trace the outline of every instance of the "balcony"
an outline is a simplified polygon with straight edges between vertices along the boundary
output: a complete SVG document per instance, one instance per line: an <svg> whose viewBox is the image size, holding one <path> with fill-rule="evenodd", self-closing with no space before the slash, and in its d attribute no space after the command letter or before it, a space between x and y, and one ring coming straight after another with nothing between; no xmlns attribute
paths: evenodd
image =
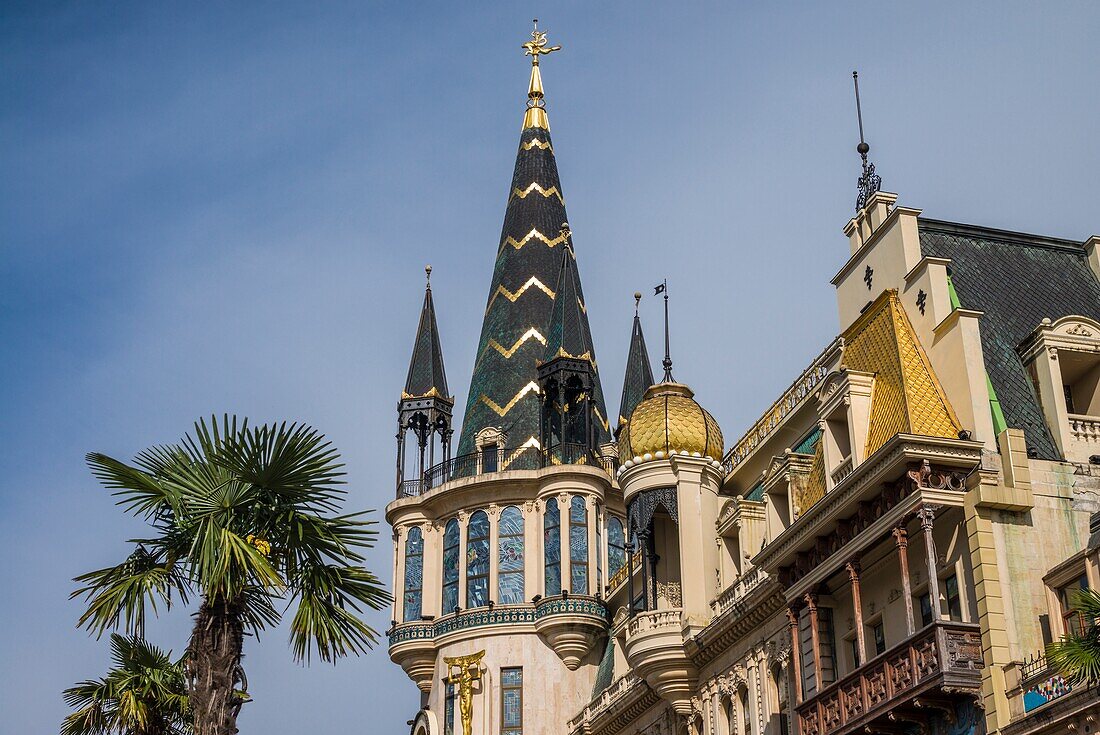
<svg viewBox="0 0 1100 735"><path fill-rule="evenodd" d="M1100 417L1078 414L1068 414L1070 433L1073 439L1078 442L1085 444L1100 446Z"/></svg>
<svg viewBox="0 0 1100 735"><path fill-rule="evenodd" d="M1095 690L1084 686L1075 688L1047 663L1045 656L1041 652L1020 663L1007 666L1005 672L1010 687L1006 693L1009 699L1012 722L1002 730L1007 735L1052 735L1069 731L1088 732L1087 725L1100 717L1100 701Z"/></svg>
<svg viewBox="0 0 1100 735"><path fill-rule="evenodd" d="M597 649L596 644L608 630L608 614L605 605L598 598L587 596L562 596L540 599L535 606L535 629L571 671L578 668L583 658Z"/></svg>
<svg viewBox="0 0 1100 735"><path fill-rule="evenodd" d="M685 651L682 627L682 609L674 608L639 613L629 622L625 647L626 657L631 666L660 696L671 704L674 711L683 716L691 713L691 698L696 688L698 672Z"/></svg>
<svg viewBox="0 0 1100 735"><path fill-rule="evenodd" d="M932 712L953 713L960 699L978 697L981 687L981 671L983 663L979 625L944 621L928 626L905 641L871 660L821 692L811 696L797 707L801 735L844 735L857 732L894 732L901 723L927 724Z"/></svg>
<svg viewBox="0 0 1100 735"><path fill-rule="evenodd" d="M831 478L834 486L843 482L846 478L852 474L853 470L853 460L851 455L842 460L838 466L831 473Z"/></svg>
<svg viewBox="0 0 1100 735"><path fill-rule="evenodd" d="M535 445L524 445L519 447L484 450L452 458L426 469L421 477L399 481L397 487L397 499L420 496L454 479L497 472L520 470L536 470L551 466L568 465L584 465L598 467L613 476L617 467L617 459L600 456L583 444L564 444L543 449Z"/></svg>
<svg viewBox="0 0 1100 735"><path fill-rule="evenodd" d="M620 731L632 718L638 712L644 711L657 702L658 698L644 680L632 673L627 673L613 682L608 688L599 694L580 712L567 722L570 735L598 735Z"/></svg>
<svg viewBox="0 0 1100 735"><path fill-rule="evenodd" d="M745 573L738 576L731 585L718 595L711 604L712 610L717 617L731 609L769 577L759 568L755 567Z"/></svg>

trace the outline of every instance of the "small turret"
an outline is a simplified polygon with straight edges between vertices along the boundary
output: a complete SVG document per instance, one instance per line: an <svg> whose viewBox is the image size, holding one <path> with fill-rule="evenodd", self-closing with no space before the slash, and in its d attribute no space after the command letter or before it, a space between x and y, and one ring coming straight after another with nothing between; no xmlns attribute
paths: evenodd
<svg viewBox="0 0 1100 735"><path fill-rule="evenodd" d="M654 384L654 379L650 359L643 334L638 311L641 295L640 291L634 293L636 305L623 385L618 422L615 433L617 438L629 420L634 410L642 400L647 389Z"/></svg>
<svg viewBox="0 0 1100 735"><path fill-rule="evenodd" d="M418 494L434 484L427 472L435 463L435 448L439 444L441 460L445 463L450 459L452 428L453 397L449 395L430 282L431 265L425 267L427 279L424 300L405 387L398 406L398 429L397 482L399 494ZM418 471L415 478L406 478L405 461L405 439L409 430L416 436L419 453Z"/></svg>

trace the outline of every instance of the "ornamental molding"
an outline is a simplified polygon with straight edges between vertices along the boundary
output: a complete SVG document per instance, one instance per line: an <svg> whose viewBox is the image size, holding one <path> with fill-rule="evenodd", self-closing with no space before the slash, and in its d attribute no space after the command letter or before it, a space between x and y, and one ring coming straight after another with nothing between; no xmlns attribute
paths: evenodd
<svg viewBox="0 0 1100 735"><path fill-rule="evenodd" d="M1043 319L1039 326L1018 346L1017 351L1025 364L1030 363L1045 350L1051 360L1057 360L1057 354L1059 350L1073 351L1094 354L1100 353L1100 322L1081 315L1068 315L1055 320Z"/></svg>

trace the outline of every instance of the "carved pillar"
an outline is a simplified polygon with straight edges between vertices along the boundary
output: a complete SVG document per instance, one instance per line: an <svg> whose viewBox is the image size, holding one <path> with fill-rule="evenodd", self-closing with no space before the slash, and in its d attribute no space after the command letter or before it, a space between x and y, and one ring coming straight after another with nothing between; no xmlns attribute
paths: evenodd
<svg viewBox="0 0 1100 735"><path fill-rule="evenodd" d="M912 636L915 631L915 626L912 602L911 584L907 552L908 541L906 528L902 525L893 529L894 536L899 559L903 597L907 628L907 636Z"/></svg>
<svg viewBox="0 0 1100 735"><path fill-rule="evenodd" d="M856 665L861 666L866 660L865 630L863 620L860 580L861 564L860 559L856 558L846 563L846 569L850 580L854 614L854 622L856 630L857 651L859 659Z"/></svg>
<svg viewBox="0 0 1100 735"><path fill-rule="evenodd" d="M805 593L804 600L810 619L811 641L815 679L815 692L820 692L822 688L821 678L822 672L820 650L820 637L817 602L819 597L814 593Z"/></svg>
<svg viewBox="0 0 1100 735"><path fill-rule="evenodd" d="M795 705L802 704L802 670L799 631L799 608L792 604L787 611L787 618L791 644L792 677L790 677L793 684L793 698Z"/></svg>
<svg viewBox="0 0 1100 735"><path fill-rule="evenodd" d="M938 584L937 557L933 532L933 523L937 506L925 505L919 509L917 514L920 521L925 543L926 558L929 590L933 623L942 620L942 615Z"/></svg>

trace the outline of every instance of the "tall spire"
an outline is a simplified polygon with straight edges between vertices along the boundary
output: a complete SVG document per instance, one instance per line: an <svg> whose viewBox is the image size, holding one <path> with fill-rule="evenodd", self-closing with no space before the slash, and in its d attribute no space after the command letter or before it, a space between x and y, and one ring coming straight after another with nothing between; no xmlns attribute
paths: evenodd
<svg viewBox="0 0 1100 735"><path fill-rule="evenodd" d="M625 374L616 435L628 421L635 408L642 401L645 391L655 382L638 312L638 306L642 296L640 292L635 292L634 296L636 304Z"/></svg>
<svg viewBox="0 0 1100 735"><path fill-rule="evenodd" d="M424 300L403 396L405 398L436 396L443 398L449 398L444 365L430 283L431 268L429 264L425 269L427 279Z"/></svg>
<svg viewBox="0 0 1100 735"><path fill-rule="evenodd" d="M881 177L876 174L874 163L869 162L868 155L871 146L865 142L858 82L858 72L853 70L853 77L860 142L857 146L857 152L861 155L862 165L862 173L858 183L858 192L856 206L857 212L863 209L872 195L881 189Z"/></svg>
<svg viewBox="0 0 1100 735"><path fill-rule="evenodd" d="M538 69L539 58L558 49L547 45L545 31L537 30L523 47L533 61L526 113L501 232L463 424L459 454L475 452L477 434L487 428L503 428L507 446L516 448L541 436L538 362L546 357L563 258L562 246L569 246L569 272L579 314L568 313L569 330L563 339L579 339L591 349L592 338L584 306L584 298L568 231L561 228L568 220L542 99L541 76ZM594 366L592 407L596 415L597 432L600 443L610 437L599 378Z"/></svg>
<svg viewBox="0 0 1100 735"><path fill-rule="evenodd" d="M551 317L546 337L547 342L542 361L547 362L558 357L565 357L594 362L595 358L585 319L585 307L580 297L575 265L575 256L572 251L571 232L567 223L563 223L558 235L564 238L559 275L557 279Z"/></svg>

